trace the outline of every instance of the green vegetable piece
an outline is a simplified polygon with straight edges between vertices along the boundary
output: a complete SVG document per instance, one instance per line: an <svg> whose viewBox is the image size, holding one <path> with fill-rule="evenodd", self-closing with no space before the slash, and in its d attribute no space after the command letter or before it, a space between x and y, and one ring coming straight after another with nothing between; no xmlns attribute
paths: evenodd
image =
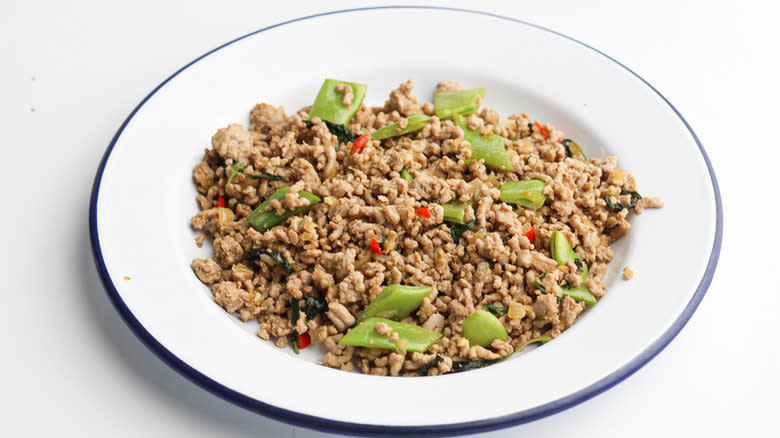
<svg viewBox="0 0 780 438"><path fill-rule="evenodd" d="M411 352L418 352L423 353L442 337L441 333L436 332L425 329L416 325L399 322L384 318L375 317L371 317L360 323L346 334L339 343L339 345L377 348L395 350L399 345L396 343L406 340L405 350ZM393 331L398 333L399 337L399 341L392 341L389 336L380 335L374 330L374 326L381 322L387 324Z"/></svg>
<svg viewBox="0 0 780 438"><path fill-rule="evenodd" d="M253 249L248 252L250 257L257 258L261 255L264 254L269 256L276 261L279 266L289 274L295 273L295 270L281 253L275 251L264 249Z"/></svg>
<svg viewBox="0 0 780 438"><path fill-rule="evenodd" d="M498 339L504 340L508 339L508 335L503 325L496 316L485 310L478 309L463 322L462 335L467 338L472 346L479 345L484 347L490 345L493 340Z"/></svg>
<svg viewBox="0 0 780 438"><path fill-rule="evenodd" d="M511 353L503 357L488 360L484 359L480 359L469 361L457 361L453 362L451 370L449 373L455 373L480 368L503 361L522 350L527 346L533 343L538 343L543 344L550 341L551 337L546 336L537 338L531 339L521 345Z"/></svg>
<svg viewBox="0 0 780 438"><path fill-rule="evenodd" d="M531 209L537 209L542 207L546 199L546 195L542 194L545 186L544 182L540 180L523 180L521 181L510 181L503 184L500 190L500 200L504 202L515 204Z"/></svg>
<svg viewBox="0 0 780 438"><path fill-rule="evenodd" d="M575 264L582 273L582 279L584 282L587 278L588 272L588 266L582 260L573 250L568 240L563 233L557 230L553 230L551 237L551 246L550 250L553 258L560 265L565 265L570 261L574 262Z"/></svg>
<svg viewBox="0 0 780 438"><path fill-rule="evenodd" d="M299 317L300 308L299 310L299 303L297 299L290 300L291 310L291 324L293 328L292 332L289 336L289 341L293 349L296 354L300 354L298 343L298 333L295 328Z"/></svg>
<svg viewBox="0 0 780 438"><path fill-rule="evenodd" d="M306 316L306 320L307 322L315 317L319 314L324 313L327 309L328 304L326 300L322 298L309 296L305 296L305 304L302 310Z"/></svg>
<svg viewBox="0 0 780 438"><path fill-rule="evenodd" d="M457 114L462 115L467 115L477 111L485 94L485 88L476 88L472 89L438 93L434 95L435 115L441 119L446 119L452 117Z"/></svg>
<svg viewBox="0 0 780 438"><path fill-rule="evenodd" d="M335 135L338 139L338 144L336 148L337 152L341 144L346 144L355 141L359 136L343 124L336 124L323 119L323 122L326 126L331 134ZM305 120L304 122L307 128L311 128L314 124L309 120Z"/></svg>
<svg viewBox="0 0 780 438"><path fill-rule="evenodd" d="M575 142L570 139L566 138L561 141L562 144L565 150L566 157L577 158L584 160L582 161L587 161L587 157L582 149L579 144Z"/></svg>
<svg viewBox="0 0 780 438"><path fill-rule="evenodd" d="M447 222L461 225L465 225L464 216L466 208L472 203L466 203L457 201L453 201L445 204L441 204L443 211L443 220Z"/></svg>
<svg viewBox="0 0 780 438"><path fill-rule="evenodd" d="M472 228L476 225L476 219L463 225L449 224L451 236L455 245L459 244L460 238L463 233L468 230Z"/></svg>
<svg viewBox="0 0 780 438"><path fill-rule="evenodd" d="M279 214L276 210L272 209L268 210L271 201L275 199L281 202L289 191L290 187L286 186L279 189L275 192L249 214L246 219L249 224L260 232L263 232L276 225L284 221L291 216L306 210L314 204L322 200L315 195L305 191L298 192L299 197L307 198L311 203L307 206L300 207L290 210L285 210Z"/></svg>
<svg viewBox="0 0 780 438"><path fill-rule="evenodd" d="M459 114L454 114L453 119L454 123L464 131L464 139L469 141L472 152L472 159L476 160L483 159L486 165L490 167L503 170L512 171L513 169L506 150L503 137L493 133L486 135L482 135L478 129L473 130L469 128L465 118Z"/></svg>
<svg viewBox="0 0 780 438"><path fill-rule="evenodd" d="M636 204L642 197L637 191L633 191L629 192L625 188L621 188L621 195L631 195L630 198L629 204L613 203L610 199L609 195L604 196L604 200L606 201L607 207L613 209L618 210L635 208Z"/></svg>
<svg viewBox="0 0 780 438"><path fill-rule="evenodd" d="M409 286L397 284L386 286L381 292L365 309L358 319L358 323L373 316L395 320L399 320L406 317L419 307L423 299L428 296L431 290L431 286Z"/></svg>
<svg viewBox="0 0 780 438"><path fill-rule="evenodd" d="M566 286L561 288L562 292L564 296L569 296L576 301L584 302L589 305L595 305L597 301L594 295L583 285L578 287L574 287Z"/></svg>
<svg viewBox="0 0 780 438"><path fill-rule="evenodd" d="M366 94L367 86L363 84L341 81L333 79L326 79L319 92L309 113L309 120L318 117L323 120L336 124L344 125L348 123L360 107ZM343 105L344 93L336 90L338 84L350 85L354 96L349 106Z"/></svg>
<svg viewBox="0 0 780 438"><path fill-rule="evenodd" d="M430 369L431 369L437 366L443 359L441 356L437 355L432 361L420 367L419 370L421 376L427 376Z"/></svg>
<svg viewBox="0 0 780 438"><path fill-rule="evenodd" d="M503 307L499 307L492 304L486 304L486 309L495 315L506 314L508 311L508 309Z"/></svg>
<svg viewBox="0 0 780 438"><path fill-rule="evenodd" d="M414 178L412 174L405 168L401 170L400 175L403 179L410 183L414 180Z"/></svg>
<svg viewBox="0 0 780 438"><path fill-rule="evenodd" d="M244 173L244 176L251 179L264 179L287 182L288 181L286 177L270 174L265 173L259 174L248 174Z"/></svg>
<svg viewBox="0 0 780 438"><path fill-rule="evenodd" d="M234 160L233 166L232 167L227 181L226 182L225 187L228 187L231 183L233 178L245 168L245 166L239 162L238 162Z"/></svg>
<svg viewBox="0 0 780 438"><path fill-rule="evenodd" d="M400 136L420 131L426 126L431 117L423 114L414 114L407 117L408 124L405 128L401 129L398 122L392 124L381 128L371 134L371 139L376 140L381 140L393 137Z"/></svg>

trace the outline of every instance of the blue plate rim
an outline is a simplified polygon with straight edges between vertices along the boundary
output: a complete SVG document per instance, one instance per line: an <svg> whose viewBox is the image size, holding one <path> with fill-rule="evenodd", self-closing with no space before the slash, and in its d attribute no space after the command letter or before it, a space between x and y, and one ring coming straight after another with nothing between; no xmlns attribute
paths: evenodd
<svg viewBox="0 0 780 438"><path fill-rule="evenodd" d="M673 340L686 324L699 305L712 281L720 253L723 234L723 215L721 194L712 164L702 144L689 124L669 100L643 78L617 60L587 44L556 31L517 19L487 12L460 8L430 6L398 5L346 9L315 14L286 21L254 31L212 49L182 67L152 90L133 110L122 124L110 142L101 160L94 180L89 207L89 228L91 247L96 268L109 298L117 311L134 334L157 356L185 378L222 399L275 420L320 431L358 436L406 436L447 436L480 433L525 423L551 415L579 404L611 388L631 375L655 357ZM716 229L712 248L705 272L692 298L672 325L652 344L628 363L611 374L579 391L538 407L503 416L482 420L441 425L407 426L391 426L345 422L316 417L281 408L253 399L220 384L191 367L174 355L149 333L126 306L107 271L100 244L97 227L97 202L101 182L107 161L116 143L129 122L145 103L172 79L195 63L221 49L245 38L288 24L323 16L380 9L427 9L479 14L530 26L560 36L583 46L605 57L623 68L641 81L660 97L674 112L687 129L698 146L707 167L712 184L716 205Z"/></svg>

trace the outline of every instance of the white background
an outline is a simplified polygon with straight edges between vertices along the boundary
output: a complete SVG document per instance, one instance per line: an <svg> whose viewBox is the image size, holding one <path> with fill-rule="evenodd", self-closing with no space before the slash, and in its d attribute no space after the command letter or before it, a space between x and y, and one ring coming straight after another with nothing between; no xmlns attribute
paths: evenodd
<svg viewBox="0 0 780 438"><path fill-rule="evenodd" d="M89 194L99 161L114 133L138 102L166 77L202 53L236 37L282 21L323 11L391 3L290 1L282 3L135 0L131 2L74 1L70 2L3 1L0 10L0 150L3 250L0 254L0 341L4 351L0 363L0 436L56 436L319 437L332 436L274 422L218 399L178 375L143 346L128 329L108 301L96 273L89 248L87 217ZM487 437L535 436L623 437L771 435L779 430L775 419L780 390L779 285L773 274L778 270L778 132L778 13L762 2L647 2L641 5L615 1L458 2L445 5L484 10L524 20L567 34L616 58L655 86L686 118L708 151L721 186L725 217L723 249L714 281L697 312L676 339L650 363L616 387L569 410L526 425L483 435ZM153 210L157 196L150 192L149 205Z"/></svg>

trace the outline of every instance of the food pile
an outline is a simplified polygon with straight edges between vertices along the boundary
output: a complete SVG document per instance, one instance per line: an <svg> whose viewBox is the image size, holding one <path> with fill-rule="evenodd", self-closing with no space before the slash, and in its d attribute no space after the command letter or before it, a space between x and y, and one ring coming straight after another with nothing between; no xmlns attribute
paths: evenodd
<svg viewBox="0 0 780 438"><path fill-rule="evenodd" d="M530 343L545 343L572 325L580 314L605 294L603 279L613 254L609 244L630 231L629 213L662 206L660 199L640 197L634 176L617 167L617 157L587 158L580 145L552 126L534 121L524 112L502 117L495 110L481 107L485 89L463 89L456 82L439 82L433 100L422 104L412 93L413 81L402 83L379 108L363 105L367 85L330 79L325 81L312 105L288 116L283 109L262 102L251 109L249 130L236 123L218 130L193 173L201 211L191 219L192 229L202 231L196 242L212 239L213 256L191 262L198 279L210 286L215 302L244 321L259 321L258 337L298 351L312 344L324 344L323 366L378 375L436 375L482 367L504 360Z"/></svg>

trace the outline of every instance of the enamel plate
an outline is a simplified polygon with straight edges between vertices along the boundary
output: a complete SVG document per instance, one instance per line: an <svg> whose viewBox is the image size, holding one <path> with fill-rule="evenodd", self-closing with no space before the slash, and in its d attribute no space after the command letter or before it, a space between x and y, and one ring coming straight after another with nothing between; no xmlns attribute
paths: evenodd
<svg viewBox="0 0 780 438"><path fill-rule="evenodd" d="M703 148L683 118L659 92L630 70L604 54L568 37L524 22L479 12L434 8L389 7L342 11L297 19L248 34L203 55L168 78L138 105L113 138L97 173L91 202L90 225L95 261L111 300L128 325L160 358L195 383L233 403L281 421L325 431L369 435L436 435L470 433L505 427L549 415L583 401L611 387L641 367L670 342L691 316L711 281L720 248L722 224L721 202L716 180ZM527 350L505 362L474 371L434 377L406 378L377 377L328 369L315 361L325 353L311 346L299 356L256 337L257 323L242 323L214 303L208 287L199 282L189 265L194 257L206 257L211 249L197 247L188 221L198 211L191 173L217 129L235 121L248 125L248 112L258 101L284 106L288 113L311 104L324 78L337 78L368 84L367 105L382 105L390 90L411 77L421 101L430 101L437 81L456 80L467 88L484 87L488 91L482 106L495 108L503 115L526 111L533 119L552 124L580 143L589 157L618 156L620 167L636 175L642 195L662 197L666 207L633 216L631 233L613 245L615 255L606 278L608 294L579 318L573 327L548 344ZM637 272L634 279L626 282L619 274L627 264Z"/></svg>

